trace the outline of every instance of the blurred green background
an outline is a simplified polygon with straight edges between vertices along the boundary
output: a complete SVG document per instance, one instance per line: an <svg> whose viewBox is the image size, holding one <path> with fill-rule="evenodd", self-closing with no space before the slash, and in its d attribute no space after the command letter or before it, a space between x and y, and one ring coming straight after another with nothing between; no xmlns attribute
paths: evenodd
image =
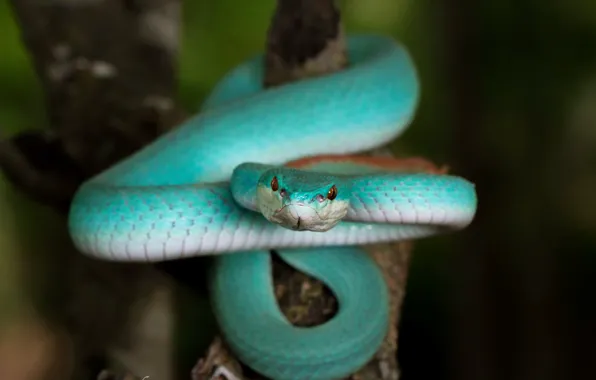
<svg viewBox="0 0 596 380"><path fill-rule="evenodd" d="M590 360L596 359L596 309L592 300L596 270L596 21L596 2L581 0L554 2L527 0L490 2L379 0L343 1L342 6L347 31L371 31L392 34L408 46L418 67L422 84L422 99L415 123L392 147L398 155L424 156L477 183L479 210L476 222L464 232L420 241L415 247L400 332L399 353L404 379L470 379L505 378L536 379L575 378L588 369ZM219 78L242 59L263 49L265 35L274 5L272 0L245 3L237 0L196 0L184 4L183 44L180 61L179 84L180 102L194 111ZM14 301L19 290L11 287L18 272L8 265L17 265L21 257L39 257L43 266L44 247L65 245L65 237L53 214L22 197L5 182L0 182L0 258L0 297ZM0 74L0 126L5 134L45 126L41 93L6 0L0 0L1 43ZM15 213L29 216L16 222Z"/></svg>

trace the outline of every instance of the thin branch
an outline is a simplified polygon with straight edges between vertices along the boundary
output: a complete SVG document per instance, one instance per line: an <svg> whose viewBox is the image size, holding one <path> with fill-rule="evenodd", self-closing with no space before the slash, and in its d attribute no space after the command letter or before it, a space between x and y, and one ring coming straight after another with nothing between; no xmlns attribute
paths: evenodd
<svg viewBox="0 0 596 380"><path fill-rule="evenodd" d="M53 147L51 134L49 133L22 134L11 139L6 138L0 132L0 168L6 177L10 181L22 191L36 201L53 206L64 212L67 208L70 201L79 184L79 178L68 178L55 172L44 172L34 166L30 159L31 154L26 154L20 146L27 146L34 145L36 149L40 144L31 144L35 142L40 143L44 148ZM56 158L56 154L48 154L47 150L43 152L36 152L36 156L45 156L45 160ZM60 173L69 172L65 170ZM55 163L55 167L60 166Z"/></svg>
<svg viewBox="0 0 596 380"><path fill-rule="evenodd" d="M276 9L271 21L266 48L264 85L268 87L343 70L349 64L346 49L346 43L339 10L332 0L278 0ZM397 357L398 324L406 285L410 254L412 247L411 241L366 248L382 270L390 292L390 329L383 344L373 359L361 370L349 377L350 380L397 380L399 376ZM337 301L324 284L290 267L273 256L273 271L277 300L281 310L289 321L298 326L310 326L322 324L332 318L337 310ZM199 360L192 373L193 380L211 380L214 373L224 371L229 374L221 376L230 380L260 380L265 379L236 360L221 338L217 337L212 343L204 357ZM404 169L414 171L445 172L447 168L439 168L424 159L412 158L401 161ZM372 154L378 155L383 150L378 150ZM304 290L309 289L308 295Z"/></svg>

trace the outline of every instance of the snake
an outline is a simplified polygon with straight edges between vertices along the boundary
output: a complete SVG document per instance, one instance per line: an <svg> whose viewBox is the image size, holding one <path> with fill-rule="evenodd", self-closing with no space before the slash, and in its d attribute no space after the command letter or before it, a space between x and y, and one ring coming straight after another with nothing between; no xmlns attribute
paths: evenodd
<svg viewBox="0 0 596 380"><path fill-rule="evenodd" d="M474 184L461 177L445 174L395 171L367 159L355 159L357 154L391 143L412 123L420 99L420 86L415 65L405 46L389 36L374 34L351 34L346 37L346 51L350 64L343 70L273 87L264 87L264 54L257 54L236 65L219 80L197 113L143 148L84 182L76 192L69 210L69 234L81 253L104 260L147 263L210 255L214 259L207 278L212 309L224 340L241 362L272 380L326 380L343 378L363 367L377 352L389 330L389 292L381 270L362 246L427 237L464 228L472 222L478 203ZM324 324L308 327L293 326L281 311L275 297L270 249L292 267L324 282L340 304L337 313Z"/></svg>

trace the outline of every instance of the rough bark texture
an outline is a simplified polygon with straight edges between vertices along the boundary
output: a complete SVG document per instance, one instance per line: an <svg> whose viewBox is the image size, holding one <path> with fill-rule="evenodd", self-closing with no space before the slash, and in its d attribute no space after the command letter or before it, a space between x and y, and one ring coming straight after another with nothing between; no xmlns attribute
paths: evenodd
<svg viewBox="0 0 596 380"><path fill-rule="evenodd" d="M270 26L266 49L265 87L274 86L319 75L329 74L343 69L349 64L339 10L332 0L279 0ZM399 317L404 295L412 245L409 241L397 244L372 246L367 249L381 268L390 291L391 315L390 329L384 343L370 363L348 379L354 380L398 380L399 368L396 360ZM275 287L278 302L282 311L289 321L298 326L314 326L329 320L337 310L337 302L324 284L290 268L279 260L273 260L273 266ZM260 380L265 378L239 363L228 350L221 338L216 337L205 356L199 360L193 372L193 380L209 380L215 375L231 380ZM404 170L445 172L422 159L403 160Z"/></svg>
<svg viewBox="0 0 596 380"><path fill-rule="evenodd" d="M21 28L22 38L44 91L48 125L41 131L26 131L7 140L4 135L0 147L0 167L13 184L29 197L55 209L64 217L73 193L81 182L143 146L182 119L172 100L175 87L174 72L178 41L179 0L93 1L51 1L15 0L11 2L14 14ZM163 287L160 274L151 266L121 264L92 260L69 248L52 254L43 267L52 277L50 284L64 301L52 306L58 313L58 324L65 326L73 345L65 345L63 350L52 354L54 362L76 363L71 377L64 373L48 379L88 379L96 377L107 347L126 341L127 323L134 324L133 312L139 314L147 300L145 296L158 288ZM34 261L24 256L23 262Z"/></svg>
<svg viewBox="0 0 596 380"><path fill-rule="evenodd" d="M68 202L73 192L82 180L106 168L145 145L182 118L174 110L173 94L175 89L174 70L178 42L179 0L97 1L71 1L39 2L31 0L13 0L12 4L15 16L22 27L23 41L28 49L36 72L44 90L49 129L42 134L24 134L14 140L26 156L27 160L38 173L39 183L63 184L63 191L51 194L56 202ZM21 182L18 174L12 171L9 163L2 163L5 171L12 173L16 183L25 187L33 197L47 199L48 195ZM34 144L37 149L26 149ZM47 157L55 158L48 163Z"/></svg>

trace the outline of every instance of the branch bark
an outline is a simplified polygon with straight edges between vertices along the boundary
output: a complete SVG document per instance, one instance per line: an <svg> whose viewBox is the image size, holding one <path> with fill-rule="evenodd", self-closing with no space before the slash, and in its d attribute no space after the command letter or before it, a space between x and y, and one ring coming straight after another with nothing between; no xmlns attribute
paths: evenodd
<svg viewBox="0 0 596 380"><path fill-rule="evenodd" d="M349 65L349 58L346 53L346 43L339 10L333 0L279 0L269 29L266 47L264 86L269 87L339 71ZM389 333L375 357L362 369L348 378L352 380L396 380L400 377L397 356L398 323L405 290L412 246L411 242L402 242L396 244L366 247L382 270L390 292L391 316ZM288 266L274 257L273 263L274 283L278 302L282 311L289 321L298 326L312 326L321 324L331 319L337 310L337 303L330 291L324 284ZM193 380L209 380L216 373L230 373L238 380L261 380L265 378L255 373L234 358L220 337L216 337L204 357L200 359L193 371ZM405 170L443 172L445 171L422 159L403 160Z"/></svg>
<svg viewBox="0 0 596 380"><path fill-rule="evenodd" d="M86 179L140 148L183 119L183 113L175 107L173 97L175 86L175 59L177 54L180 5L178 0L80 1L62 0L52 1L12 0L11 4L14 15L20 26L22 39L44 92L48 126L40 131L26 131L10 138L2 136L0 147L0 166L10 181L26 195L44 205L55 208L64 221L64 234L66 238L66 212L74 191ZM85 379L94 378L104 364L106 347L125 342L128 325L142 309L145 295L163 286L162 275L150 265L129 265L91 260L69 247L53 254L44 266L44 277L51 277L48 289L42 290L46 299L57 292L62 300L51 307L59 312L55 318L66 327L73 344L68 351L56 353L53 361L75 362L72 378ZM20 259L26 265L37 260L25 257ZM63 373L58 379L70 378Z"/></svg>

